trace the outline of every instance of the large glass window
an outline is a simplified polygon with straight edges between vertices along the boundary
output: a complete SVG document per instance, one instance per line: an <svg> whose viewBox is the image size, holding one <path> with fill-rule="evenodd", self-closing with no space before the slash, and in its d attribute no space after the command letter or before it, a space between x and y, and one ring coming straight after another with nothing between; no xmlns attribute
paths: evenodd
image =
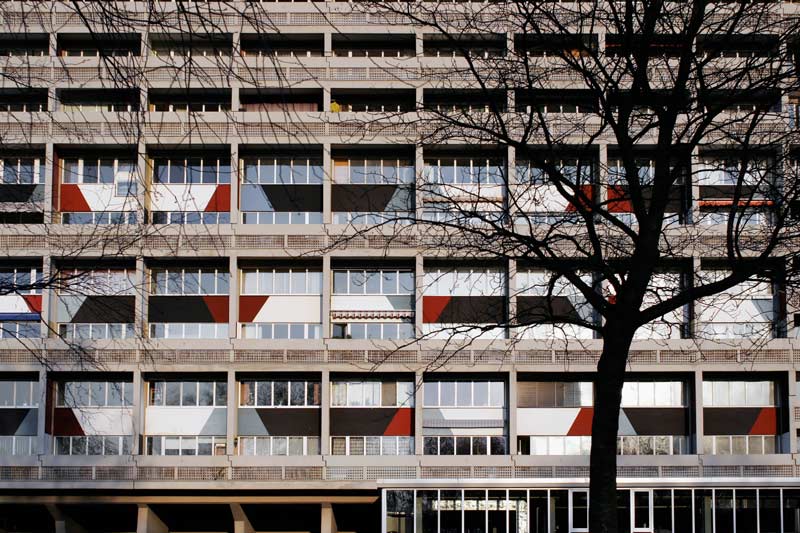
<svg viewBox="0 0 800 533"><path fill-rule="evenodd" d="M4 407L15 408L27 408L39 406L39 381L28 381L4 379L0 381L0 408Z"/></svg>
<svg viewBox="0 0 800 533"><path fill-rule="evenodd" d="M227 383L223 381L154 381L149 384L149 405L154 406L212 406L223 407L227 406Z"/></svg>
<svg viewBox="0 0 800 533"><path fill-rule="evenodd" d="M703 381L703 406L708 407L763 407L776 405L776 393L774 381Z"/></svg>
<svg viewBox="0 0 800 533"><path fill-rule="evenodd" d="M263 268L243 270L242 277L241 294L248 295L264 294L269 295L285 295L292 294L303 295L307 294L318 295L322 293L322 271L317 269L299 269L289 268L285 269Z"/></svg>
<svg viewBox="0 0 800 533"><path fill-rule="evenodd" d="M505 383L501 381L425 381L424 386L424 395L425 407L505 407Z"/></svg>
<svg viewBox="0 0 800 533"><path fill-rule="evenodd" d="M245 158L243 183L250 184L309 184L318 185L322 183L324 174L321 159L305 157L261 157L257 158Z"/></svg>
<svg viewBox="0 0 800 533"><path fill-rule="evenodd" d="M190 157L188 158L158 158L153 161L153 178L155 183L166 184L225 184L230 183L231 170L229 159L208 157Z"/></svg>
<svg viewBox="0 0 800 533"><path fill-rule="evenodd" d="M321 402L321 385L319 381L303 380L290 380L275 380L241 381L240 389L239 405L245 407L306 407L319 406Z"/></svg>
<svg viewBox="0 0 800 533"><path fill-rule="evenodd" d="M57 406L62 407L129 407L133 405L133 382L105 382L101 381L81 382L68 381L57 383Z"/></svg>
<svg viewBox="0 0 800 533"><path fill-rule="evenodd" d="M151 292L155 295L229 295L229 273L224 270L209 268L186 269L178 268L153 269L151 276Z"/></svg>

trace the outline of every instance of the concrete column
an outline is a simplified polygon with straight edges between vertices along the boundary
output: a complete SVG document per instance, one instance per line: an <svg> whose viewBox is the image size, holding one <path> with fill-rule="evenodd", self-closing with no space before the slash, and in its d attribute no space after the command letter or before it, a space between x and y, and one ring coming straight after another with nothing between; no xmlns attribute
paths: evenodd
<svg viewBox="0 0 800 533"><path fill-rule="evenodd" d="M147 312L147 296L149 293L149 287L147 281L146 268L144 258L140 256L136 260L136 270L134 280L136 290L135 301L135 306L134 327L137 334L147 339L147 333L145 330L147 322L146 320Z"/></svg>
<svg viewBox="0 0 800 533"><path fill-rule="evenodd" d="M48 382L47 381L47 373L44 367L39 372L39 381L38 379L39 393L37 415L37 432L38 442L37 447L38 454L43 455L51 454L53 451L53 447L47 431L46 422L47 411L48 407L46 403Z"/></svg>
<svg viewBox="0 0 800 533"><path fill-rule="evenodd" d="M326 32L323 34L324 42L323 54L326 58L332 56L332 32Z"/></svg>
<svg viewBox="0 0 800 533"><path fill-rule="evenodd" d="M323 107L322 112L331 112L331 101L332 103L331 95L331 91L330 87L325 86L327 87L323 87Z"/></svg>
<svg viewBox="0 0 800 533"><path fill-rule="evenodd" d="M230 191L230 219L232 224L236 224L240 223L239 206L239 193L240 189L242 168L240 164L239 151L239 144L234 142L231 146L231 162Z"/></svg>
<svg viewBox="0 0 800 533"><path fill-rule="evenodd" d="M321 520L320 533L339 533L331 503L321 503Z"/></svg>
<svg viewBox="0 0 800 533"><path fill-rule="evenodd" d="M45 147L45 155L44 160L39 164L45 165L44 180L43 218L45 223L49 223L53 222L53 215L55 208L53 204L54 199L53 190L56 185L56 178L58 175L54 147L53 143L47 143Z"/></svg>
<svg viewBox="0 0 800 533"><path fill-rule="evenodd" d="M512 259L508 261L507 295L509 324L517 323L517 302L516 297L518 292L516 279L517 269L517 261ZM508 329L508 336L510 339L516 337L515 328L510 326ZM509 363L510 359L510 353L509 356Z"/></svg>
<svg viewBox="0 0 800 533"><path fill-rule="evenodd" d="M423 310L422 299L424 291L424 263L422 255L418 254L415 257L415 324L416 337L421 337L423 330Z"/></svg>
<svg viewBox="0 0 800 533"><path fill-rule="evenodd" d="M48 282L55 271L52 258L49 256L42 257L42 280L45 285L42 289L42 296L41 321L45 327L43 334L44 337L49 337L52 330L57 330L57 327L54 327L56 318L55 313L56 306L54 304L53 300L55 296L52 284Z"/></svg>
<svg viewBox="0 0 800 533"><path fill-rule="evenodd" d="M137 528L136 533L168 533L169 529L164 523L152 510L147 504L139 504L137 518Z"/></svg>
<svg viewBox="0 0 800 533"><path fill-rule="evenodd" d="M227 386L228 390L226 416L226 451L228 455L235 455L234 441L237 431L238 393L235 371L228 369L227 376Z"/></svg>
<svg viewBox="0 0 800 533"><path fill-rule="evenodd" d="M147 222L147 212L150 206L148 201L149 195L149 190L152 186L152 179L147 158L147 150L144 141L137 144L137 202L140 213L137 215L141 222ZM146 109L146 97L143 104Z"/></svg>
<svg viewBox="0 0 800 533"><path fill-rule="evenodd" d="M330 454L330 402L330 371L326 369L321 372L321 406L320 449L320 453L324 456Z"/></svg>
<svg viewBox="0 0 800 533"><path fill-rule="evenodd" d="M240 89L236 86L231 87L231 113L237 113L241 110L240 107L240 95L239 93Z"/></svg>
<svg viewBox="0 0 800 533"><path fill-rule="evenodd" d="M229 258L229 273L230 277L229 288L229 338L234 339L238 337L238 310L240 287L238 263L238 255L232 254Z"/></svg>
<svg viewBox="0 0 800 533"><path fill-rule="evenodd" d="M423 433L424 395L424 387L423 374L422 370L415 371L415 402L414 421L415 425L414 430L415 455L423 455L423 442L424 438Z"/></svg>
<svg viewBox="0 0 800 533"><path fill-rule="evenodd" d="M416 178L415 197L416 219L421 221L424 207L424 191L427 189L423 174L424 166L423 149L421 145L415 145L415 170ZM421 108L422 102L422 88L417 88L417 106Z"/></svg>
<svg viewBox="0 0 800 533"><path fill-rule="evenodd" d="M704 439L703 424L703 378L702 371L696 370L694 373L694 404L692 407L694 408L696 448L696 453L701 456L705 453L711 453L712 450L704 451L703 437Z"/></svg>
<svg viewBox="0 0 800 533"><path fill-rule="evenodd" d="M142 455L146 446L142 442L142 438L144 431L144 417L146 402L144 387L141 370L135 369L133 372L133 407L132 412L133 438L132 455Z"/></svg>
<svg viewBox="0 0 800 533"><path fill-rule="evenodd" d="M240 504L229 504L234 521L234 533L256 533L246 514Z"/></svg>
<svg viewBox="0 0 800 533"><path fill-rule="evenodd" d="M508 373L508 400L507 398L508 420L509 454L513 456L517 454L517 371L513 370Z"/></svg>
<svg viewBox="0 0 800 533"><path fill-rule="evenodd" d="M424 43L423 32L419 30L415 32L415 55L418 57L424 57Z"/></svg>
<svg viewBox="0 0 800 533"><path fill-rule="evenodd" d="M54 521L55 533L85 533L85 529L69 517L63 513L61 509L56 504L48 504L45 506L52 517Z"/></svg>
<svg viewBox="0 0 800 533"><path fill-rule="evenodd" d="M323 146L323 180L322 187L323 209L322 217L325 224L330 224L332 221L332 186L334 179L334 174L331 156L331 144L326 142ZM328 99L325 109L328 110L330 102L329 99L330 93L326 92Z"/></svg>
<svg viewBox="0 0 800 533"><path fill-rule="evenodd" d="M797 396L797 373L793 370L788 371L786 405L789 414L788 418L789 422L788 427L788 445L784 451L794 454L798 454L797 437L798 426L794 416L794 408L800 407L800 397Z"/></svg>
<svg viewBox="0 0 800 533"><path fill-rule="evenodd" d="M332 334L332 330L330 313L332 286L331 261L329 254L322 257L322 277L323 281L322 290L322 298L321 307L322 315L321 319L322 323L322 338L330 338Z"/></svg>
<svg viewBox="0 0 800 533"><path fill-rule="evenodd" d="M603 203L607 202L608 196L608 145L603 143L598 146L599 150L599 162L597 175L598 183L597 191L598 193L598 200Z"/></svg>
<svg viewBox="0 0 800 533"><path fill-rule="evenodd" d="M694 178L694 172L691 172L687 179L692 179L691 188L691 203L689 213L689 220L687 220L687 224L697 223L700 218L699 197L700 199L700 189L698 180ZM699 148L695 147L690 157L691 169L700 169L700 159Z"/></svg>

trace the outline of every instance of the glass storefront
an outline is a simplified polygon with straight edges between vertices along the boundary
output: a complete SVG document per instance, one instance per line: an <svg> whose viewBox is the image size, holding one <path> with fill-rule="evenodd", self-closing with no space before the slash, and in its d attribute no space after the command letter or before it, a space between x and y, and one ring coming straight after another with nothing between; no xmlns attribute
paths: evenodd
<svg viewBox="0 0 800 533"><path fill-rule="evenodd" d="M469 489L384 489L383 533L589 533L589 495L587 489ZM745 488L693 489L658 489L637 488L618 490L619 532L627 533L800 533L800 489Z"/></svg>

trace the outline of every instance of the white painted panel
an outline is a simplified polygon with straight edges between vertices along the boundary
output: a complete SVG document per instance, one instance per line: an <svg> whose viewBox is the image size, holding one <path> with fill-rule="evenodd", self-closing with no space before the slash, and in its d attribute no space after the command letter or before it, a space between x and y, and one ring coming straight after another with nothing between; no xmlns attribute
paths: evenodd
<svg viewBox="0 0 800 533"><path fill-rule="evenodd" d="M394 309L390 301L386 296L380 295L332 295L331 309L335 311L392 311Z"/></svg>
<svg viewBox="0 0 800 533"><path fill-rule="evenodd" d="M517 433L520 435L566 435L579 413L580 408L518 408L517 413Z"/></svg>
<svg viewBox="0 0 800 533"><path fill-rule="evenodd" d="M0 295L0 313L29 313L31 312L23 297L16 294Z"/></svg>
<svg viewBox="0 0 800 533"><path fill-rule="evenodd" d="M152 186L151 201L151 210L156 211L204 211L217 188L217 184L156 184Z"/></svg>
<svg viewBox="0 0 800 533"><path fill-rule="evenodd" d="M79 184L78 187L87 203L92 211L129 211L137 209L137 200L135 196L116 196L116 184Z"/></svg>
<svg viewBox="0 0 800 533"><path fill-rule="evenodd" d="M425 420L431 419L450 420L497 420L501 421L505 419L505 408L482 408L425 408L424 415Z"/></svg>
<svg viewBox="0 0 800 533"><path fill-rule="evenodd" d="M81 408L72 408L74 414L85 434L90 435L129 435L133 434L133 425L132 408L94 408L85 407Z"/></svg>
<svg viewBox="0 0 800 533"><path fill-rule="evenodd" d="M266 302L254 319L255 322L298 323L320 323L322 314L321 309L321 296L313 295L279 295L277 296L269 296Z"/></svg>
<svg viewBox="0 0 800 533"><path fill-rule="evenodd" d="M217 408L209 406L199 407L166 407L150 406L146 408L145 433L152 435L197 435L202 433L209 434L225 434L226 430L223 424L220 433L219 428L206 428L215 408L225 412L225 408Z"/></svg>
<svg viewBox="0 0 800 533"><path fill-rule="evenodd" d="M535 213L536 212L558 212L565 211L569 203L561 194L555 186L549 185L536 185L522 189L517 189L513 198L514 208L519 211Z"/></svg>

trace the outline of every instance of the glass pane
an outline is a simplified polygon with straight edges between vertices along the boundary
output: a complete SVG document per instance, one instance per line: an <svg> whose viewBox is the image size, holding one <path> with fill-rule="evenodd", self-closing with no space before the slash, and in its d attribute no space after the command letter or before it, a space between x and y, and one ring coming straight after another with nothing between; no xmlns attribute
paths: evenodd
<svg viewBox="0 0 800 533"><path fill-rule="evenodd" d="M465 531L479 533L485 533L486 529L486 491L482 490L468 490L464 492L464 500L463 504L464 510L464 525Z"/></svg>
<svg viewBox="0 0 800 533"><path fill-rule="evenodd" d="M272 382L266 381L258 382L257 385L256 401L258 406L270 406L272 403L271 394L272 396Z"/></svg>
<svg viewBox="0 0 800 533"><path fill-rule="evenodd" d="M214 403L214 392L213 394L214 382L199 382L199 405L204 406L212 406Z"/></svg>
<svg viewBox="0 0 800 533"><path fill-rule="evenodd" d="M550 490L551 528L551 532L565 532L569 531L568 516L569 518L568 495L568 490Z"/></svg>
<svg viewBox="0 0 800 533"><path fill-rule="evenodd" d="M440 524L439 533L461 533L462 529L462 504L461 499L462 495L462 491L458 490L443 491L440 492L439 510L440 508Z"/></svg>
<svg viewBox="0 0 800 533"><path fill-rule="evenodd" d="M301 381L297 381L295 382L291 382L291 405L296 406L305 406L305 382Z"/></svg>
<svg viewBox="0 0 800 533"><path fill-rule="evenodd" d="M737 531L758 531L757 501L756 496L756 490L752 489L737 489L735 492L735 513L736 527Z"/></svg>
<svg viewBox="0 0 800 533"><path fill-rule="evenodd" d="M758 494L759 498L759 511L760 533L780 533L780 490L761 489Z"/></svg>
<svg viewBox="0 0 800 533"><path fill-rule="evenodd" d="M455 406L455 392L456 384L453 382L440 382L440 400L439 405L444 406Z"/></svg>
<svg viewBox="0 0 800 533"><path fill-rule="evenodd" d="M635 528L650 528L650 493L643 491L634 491L633 494L634 515L633 520Z"/></svg>
<svg viewBox="0 0 800 533"><path fill-rule="evenodd" d="M166 400L165 404L168 406L179 406L181 402L181 382L166 382Z"/></svg>
<svg viewBox="0 0 800 533"><path fill-rule="evenodd" d="M386 529L387 533L414 533L414 490L404 490L402 491L387 491L386 496Z"/></svg>
<svg viewBox="0 0 800 533"><path fill-rule="evenodd" d="M617 490L617 509L619 533L631 533L631 490L621 490Z"/></svg>
<svg viewBox="0 0 800 533"><path fill-rule="evenodd" d="M472 405L472 382L468 381L464 382L457 382L457 405L459 406L468 407Z"/></svg>
<svg viewBox="0 0 800 533"><path fill-rule="evenodd" d="M417 501L416 506L419 511L416 521L417 525L416 530L419 532L425 532L430 531L434 532L438 531L438 491L434 490L421 490L417 492ZM454 533L460 533L460 528L459 531Z"/></svg>
<svg viewBox="0 0 800 533"><path fill-rule="evenodd" d="M588 528L588 492L584 491L572 491L572 522L573 528Z"/></svg>
<svg viewBox="0 0 800 533"><path fill-rule="evenodd" d="M273 387L274 401L274 405L279 406L283 406L288 405L288 382L274 382Z"/></svg>
<svg viewBox="0 0 800 533"><path fill-rule="evenodd" d="M733 531L733 490L715 490L715 501L714 506L716 531Z"/></svg>
<svg viewBox="0 0 800 533"><path fill-rule="evenodd" d="M193 406L197 405L197 382L182 382L182 397L181 406Z"/></svg>

